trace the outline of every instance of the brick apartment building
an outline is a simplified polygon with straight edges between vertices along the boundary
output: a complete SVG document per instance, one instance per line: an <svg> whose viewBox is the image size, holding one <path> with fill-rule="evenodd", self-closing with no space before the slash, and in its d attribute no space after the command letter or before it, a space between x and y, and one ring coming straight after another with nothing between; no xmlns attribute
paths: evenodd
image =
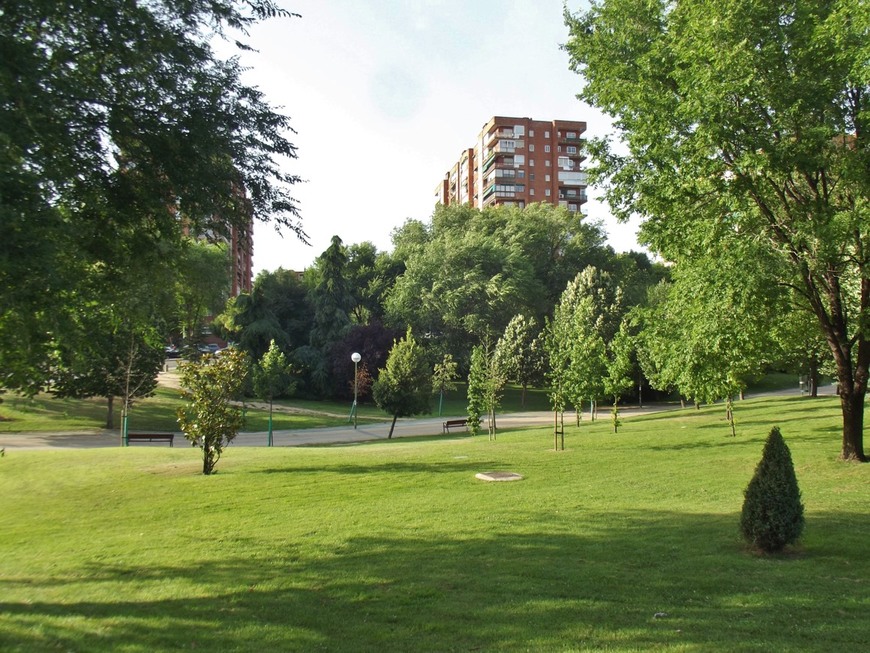
<svg viewBox="0 0 870 653"><path fill-rule="evenodd" d="M539 202L562 206L573 212L579 212L586 201L586 174L580 166L585 158L582 135L587 127L585 122L560 120L542 121L525 118L494 116L483 127L473 147L463 150L457 162L452 166L436 189L435 200L442 205L469 204L480 209L492 206L516 206L523 208L530 203Z"/></svg>

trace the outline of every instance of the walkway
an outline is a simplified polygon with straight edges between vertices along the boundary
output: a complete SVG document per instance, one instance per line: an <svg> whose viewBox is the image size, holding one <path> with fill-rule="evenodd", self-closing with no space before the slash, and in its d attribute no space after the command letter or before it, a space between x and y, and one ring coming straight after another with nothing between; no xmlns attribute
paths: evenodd
<svg viewBox="0 0 870 653"><path fill-rule="evenodd" d="M343 445L371 441L386 440L391 426L388 421L381 423L369 423L359 424L356 430L351 425L310 429L286 430L273 431L273 446ZM103 430L94 432L30 433L0 434L0 447L7 450L26 449L68 449L110 447L121 446L119 430ZM442 435L442 423L449 419L460 419L465 416L416 418L398 419L393 435L394 439L406 437ZM497 414L497 426L499 430L521 428L552 427L553 413L548 411L503 414ZM642 408L632 407L620 407L620 418L627 418L636 415L679 409L677 404L653 404ZM267 446L267 432L242 432L233 441L231 446ZM786 390L753 394L752 396L795 395L799 390ZM609 406L600 405L599 420L609 420ZM836 391L834 386L819 388L819 395L833 395ZM176 438L176 446L189 446L180 433ZM138 443L134 446L167 446L161 443ZM574 419L574 412L565 413L566 423ZM451 437L463 431L453 431Z"/></svg>
<svg viewBox="0 0 870 653"><path fill-rule="evenodd" d="M273 432L273 446L298 446L348 444L371 441L386 440L391 426L388 421L381 423L361 423L356 430L349 424L345 426L290 430L277 430ZM121 446L119 430L101 430L96 432L33 433L0 434L0 447L7 450L24 449L68 449L110 447ZM465 416L415 418L401 419L396 422L393 438L441 435L442 423L449 419L460 419ZM497 426L499 430L520 428L551 427L554 413L548 412L527 412L497 415ZM267 446L267 432L241 432L233 441L231 446ZM620 408L621 417L673 409L674 405L658 405L642 408ZM178 435L174 446L189 446L182 436ZM605 408L601 411L599 419L609 419L609 411ZM134 446L167 446L161 443L138 443ZM565 414L566 422L575 418L572 412ZM454 436L465 432L453 430L449 435Z"/></svg>

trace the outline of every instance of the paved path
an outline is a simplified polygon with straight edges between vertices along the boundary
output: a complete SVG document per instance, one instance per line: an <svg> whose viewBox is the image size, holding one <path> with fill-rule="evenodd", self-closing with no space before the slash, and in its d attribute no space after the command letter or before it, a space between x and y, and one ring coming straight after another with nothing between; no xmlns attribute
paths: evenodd
<svg viewBox="0 0 870 653"><path fill-rule="evenodd" d="M345 426L292 430L277 430L273 432L273 446L293 446L347 444L388 439L390 425L388 421L381 423L361 423L356 430L349 424ZM8 450L23 449L59 449L113 447L122 445L118 430L100 430L90 432L33 433L0 434L0 447ZM442 423L449 419L461 419L465 415L398 420L392 438L440 435L442 431ZM497 414L497 429L532 428L547 428L552 426L553 413L548 411ZM620 416L628 418L635 415L679 409L679 404L652 404L640 409L636 407L620 407ZM267 446L267 432L243 432L236 437L231 446ZM795 395L800 390L760 393L752 396L771 395ZM609 406L600 405L599 420L609 420ZM819 395L835 395L835 386L819 388ZM176 446L189 446L180 433L175 440ZM138 443L133 446L167 446L163 443ZM574 419L574 412L565 413L566 423ZM452 431L451 436L463 432Z"/></svg>
<svg viewBox="0 0 870 653"><path fill-rule="evenodd" d="M387 439L391 425L388 421L381 423L360 423L355 430L352 425L296 430L277 430L272 433L274 446L293 446L346 444ZM8 450L21 449L61 449L111 447L120 446L121 440L118 430L100 430L90 432L38 433L0 434L0 447ZM393 438L440 435L442 431L442 423L449 419L460 419L465 416L446 416L416 419L401 419L396 422ZM552 426L553 412L541 412L497 414L497 428L502 429L548 427ZM234 440L231 446L267 446L267 432L242 432ZM678 408L673 405L656 405L643 408L621 408L621 416L628 417L634 415ZM174 446L188 446L183 437L177 434ZM602 407L599 419L609 419L609 408ZM166 447L165 443L138 443L134 446L157 446ZM566 423L574 419L574 412L565 414ZM462 430L452 430L451 435L462 434Z"/></svg>

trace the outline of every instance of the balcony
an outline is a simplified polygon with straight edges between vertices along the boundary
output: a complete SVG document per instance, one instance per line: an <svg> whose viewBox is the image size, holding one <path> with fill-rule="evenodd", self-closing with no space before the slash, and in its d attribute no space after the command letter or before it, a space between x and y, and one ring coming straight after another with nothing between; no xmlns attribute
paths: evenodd
<svg viewBox="0 0 870 653"><path fill-rule="evenodd" d="M484 140L485 146L489 147L494 140L507 139L514 139L515 135L513 129L508 129L503 127L501 128L496 128L488 134Z"/></svg>
<svg viewBox="0 0 870 653"><path fill-rule="evenodd" d="M513 198L517 196L517 193L523 193L525 190L525 185L521 184L517 185L511 184L497 184L493 183L484 190L484 201L491 196L493 196L500 198Z"/></svg>
<svg viewBox="0 0 870 653"><path fill-rule="evenodd" d="M564 191L560 189L558 197L561 205L563 201L570 201L572 202L583 203L587 201L587 196L585 191L579 191L575 192L569 191Z"/></svg>
<svg viewBox="0 0 870 653"><path fill-rule="evenodd" d="M494 165L498 168L503 168L512 169L516 167L515 159L509 153L503 152L492 152L485 161L482 170L485 175Z"/></svg>

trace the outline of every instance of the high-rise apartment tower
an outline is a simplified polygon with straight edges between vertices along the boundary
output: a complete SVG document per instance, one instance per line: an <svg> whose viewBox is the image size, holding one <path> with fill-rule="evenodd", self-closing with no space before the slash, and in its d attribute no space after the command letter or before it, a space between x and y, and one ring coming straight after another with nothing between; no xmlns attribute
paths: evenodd
<svg viewBox="0 0 870 653"><path fill-rule="evenodd" d="M459 158L436 189L435 201L444 205L469 204L478 208L509 205L523 208L532 202L543 202L564 207L577 213L586 199L586 173L580 168L585 158L582 135L587 127L585 122L560 120L544 121L523 118L494 116L484 125L473 147L462 151Z"/></svg>

